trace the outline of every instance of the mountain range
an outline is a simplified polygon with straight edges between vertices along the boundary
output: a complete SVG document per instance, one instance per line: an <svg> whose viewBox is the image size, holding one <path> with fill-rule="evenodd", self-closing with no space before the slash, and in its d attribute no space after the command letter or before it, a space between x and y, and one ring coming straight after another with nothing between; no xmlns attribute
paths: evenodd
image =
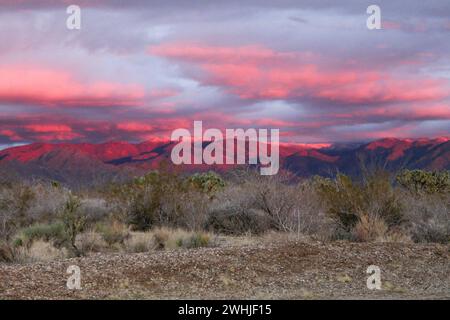
<svg viewBox="0 0 450 320"><path fill-rule="evenodd" d="M95 184L113 180L122 180L158 168L161 162L170 163L171 151L176 142L147 141L135 144L126 142L109 142L101 144L82 143L78 144L61 143L57 144L37 143L0 150L0 173L3 177L7 176L25 179L39 178L55 180L72 185ZM403 139L387 138L366 143L352 144L338 144L320 148L301 145L280 145L280 168L301 177L308 177L314 175L331 176L338 172L354 175L360 174L362 169L381 168L393 172L403 169L450 170L450 139L445 137L433 139ZM236 166L222 165L211 166L203 165L182 165L181 170L190 172L211 170L224 171Z"/></svg>

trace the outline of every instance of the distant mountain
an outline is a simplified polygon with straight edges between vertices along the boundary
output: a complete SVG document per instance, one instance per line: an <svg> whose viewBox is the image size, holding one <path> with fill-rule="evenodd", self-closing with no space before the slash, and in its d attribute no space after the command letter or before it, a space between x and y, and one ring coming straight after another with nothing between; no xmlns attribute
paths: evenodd
<svg viewBox="0 0 450 320"><path fill-rule="evenodd" d="M125 142L110 142L102 144L50 144L38 143L10 148L0 151L0 174L4 175L30 179L35 178L51 179L74 185L95 184L113 180L123 180L136 175L142 174L149 170L158 168L162 161L170 163L170 155L175 143L171 142L162 142L149 141L137 144ZM362 169L384 168L389 171L397 171L405 168L412 169L417 168L429 170L450 170L450 142L449 138L427 139L399 139L387 138L363 144L353 144L335 145L320 149L307 147L303 145L280 145L280 161L282 170L286 170L303 177L315 175L331 176L338 172L342 172L354 175L360 174ZM214 170L223 171L236 166L218 165L213 167L205 165L183 165L181 169L187 171L197 171Z"/></svg>

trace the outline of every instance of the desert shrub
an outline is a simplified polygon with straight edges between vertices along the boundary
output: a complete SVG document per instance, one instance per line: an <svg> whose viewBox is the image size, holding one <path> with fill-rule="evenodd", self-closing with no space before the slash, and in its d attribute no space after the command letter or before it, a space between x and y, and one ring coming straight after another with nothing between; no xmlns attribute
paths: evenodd
<svg viewBox="0 0 450 320"><path fill-rule="evenodd" d="M386 224L383 220L376 216L363 215L359 217L358 221L352 231L354 239L358 241L367 242L375 241L384 238L388 232L388 228Z"/></svg>
<svg viewBox="0 0 450 320"><path fill-rule="evenodd" d="M15 258L14 251L13 249L8 243L4 242L0 242L0 263L6 263L13 262Z"/></svg>
<svg viewBox="0 0 450 320"><path fill-rule="evenodd" d="M81 253L85 254L91 252L100 252L105 251L108 247L108 245L103 238L101 234L92 230L82 233L77 236L76 243L77 247Z"/></svg>
<svg viewBox="0 0 450 320"><path fill-rule="evenodd" d="M180 241L181 240L180 246L182 246L186 248L195 248L206 247L209 245L210 241L210 235L202 232L196 232L196 233L190 236L187 240L183 239L178 240Z"/></svg>
<svg viewBox="0 0 450 320"><path fill-rule="evenodd" d="M373 238L373 232L378 232L383 229L382 225L385 224L388 230L398 227L403 221L403 207L398 193L393 186L387 173L379 172L367 177L360 182L353 181L350 177L339 173L334 180L315 177L315 182L318 193L326 206L327 212L330 216L337 224L341 230L339 237L351 237L355 227L359 224L358 228L359 232L371 224L371 229L379 229L379 231L373 230L368 231L367 238Z"/></svg>
<svg viewBox="0 0 450 320"><path fill-rule="evenodd" d="M159 228L153 231L153 240L155 249L160 250L165 249L171 235L171 231L165 228Z"/></svg>
<svg viewBox="0 0 450 320"><path fill-rule="evenodd" d="M429 172L422 170L405 170L397 175L396 181L403 187L411 192L418 193L425 193L432 194L436 193L441 194L445 194L450 192L450 171L434 172Z"/></svg>
<svg viewBox="0 0 450 320"><path fill-rule="evenodd" d="M225 182L217 173L211 172L206 173L197 173L188 178L188 183L196 189L212 198L218 191L222 190L225 186Z"/></svg>
<svg viewBox="0 0 450 320"><path fill-rule="evenodd" d="M277 176L266 177L251 173L243 174L236 183L229 183L225 189L217 194L217 199L212 203L209 217L207 221L206 227L217 232L229 234L239 234L250 233L257 234L272 230L302 234L325 234L324 230L329 229L327 219L324 215L321 202L311 182L307 181L298 182L290 176L281 174Z"/></svg>
<svg viewBox="0 0 450 320"><path fill-rule="evenodd" d="M41 222L46 223L55 219L64 204L67 200L68 194L68 190L60 187L54 187L51 183L36 182L32 183L18 183L6 184L0 187L0 238L7 239L16 234L19 229Z"/></svg>
<svg viewBox="0 0 450 320"><path fill-rule="evenodd" d="M293 211L287 217L286 222L287 230L292 233L297 233L298 236L302 235L306 235L323 240L330 240L335 235L335 227L333 221L325 211L326 209L322 201L315 188L314 180L306 180L295 186L297 201Z"/></svg>
<svg viewBox="0 0 450 320"><path fill-rule="evenodd" d="M433 242L446 243L450 242L450 175L449 171L435 172L429 172L421 170L405 170L397 176L397 183L403 187L408 193L403 194L406 217L412 239L416 242Z"/></svg>
<svg viewBox="0 0 450 320"><path fill-rule="evenodd" d="M32 243L29 247L20 247L15 249L14 262L21 263L37 262L46 261L51 261L65 258L68 256L66 248L60 248L56 247L53 243L41 240L37 240Z"/></svg>
<svg viewBox="0 0 450 320"><path fill-rule="evenodd" d="M204 193L200 191L193 189L195 190L189 190L179 195L177 200L179 213L178 217L178 221L169 225L169 226L177 228L181 228L194 231L203 229L208 219L211 206L213 200L210 195Z"/></svg>
<svg viewBox="0 0 450 320"><path fill-rule="evenodd" d="M32 207L32 203L35 197L31 187L25 184L16 183L14 184L9 184L5 185L0 188L0 237L6 240L19 228L32 222L28 214L28 210Z"/></svg>
<svg viewBox="0 0 450 320"><path fill-rule="evenodd" d="M211 211L205 225L205 229L210 230L216 233L231 235L260 234L270 229L269 224L264 213L251 209L246 210L239 207L227 207L223 209L218 209Z"/></svg>
<svg viewBox="0 0 450 320"><path fill-rule="evenodd" d="M271 230L301 234L321 234L324 238L329 233L330 225L329 219L324 215L322 205L313 185L308 181L298 182L290 176L282 174L270 177L257 175L251 172L246 174L242 174L237 182L228 184L221 192L217 193L216 198L211 204L208 218L205 224L205 228L221 233L238 235L248 233L259 234Z"/></svg>
<svg viewBox="0 0 450 320"><path fill-rule="evenodd" d="M266 231L270 228L270 222L264 212L255 208L255 194L254 190L243 185L230 185L225 189L219 193L210 206L207 220L205 222L205 229L218 233L237 235L249 233L255 234L259 234Z"/></svg>
<svg viewBox="0 0 450 320"><path fill-rule="evenodd" d="M35 241L41 240L45 242L50 242L57 247L65 247L77 256L81 254L77 247L76 242L77 235L83 231L86 225L86 218L84 214L80 209L81 205L81 200L70 193L63 192L65 201L62 206L57 209L54 209L56 213L51 214L52 221L48 223L35 223L21 229L13 241L13 244L17 247L24 246L29 248Z"/></svg>
<svg viewBox="0 0 450 320"><path fill-rule="evenodd" d="M87 223L91 225L109 218L110 214L111 208L105 199L88 197L88 198L81 199L80 207L80 211L82 211L84 216L86 217Z"/></svg>
<svg viewBox="0 0 450 320"><path fill-rule="evenodd" d="M247 187L255 191L255 195L254 204L255 208L264 212L271 223L271 229L286 232L293 232L305 234L311 234L319 232L326 224L325 218L321 213L323 209L312 184L308 181L298 182L292 182L290 176L277 175L279 176L260 177L252 183L247 182Z"/></svg>
<svg viewBox="0 0 450 320"><path fill-rule="evenodd" d="M155 226L169 225L176 224L180 215L180 203L178 195L183 193L185 186L182 179L177 174L166 171L153 171L141 177L137 178L132 182L118 187L115 191L116 197L122 204L126 212L127 220L128 224L136 231L145 231Z"/></svg>
<svg viewBox="0 0 450 320"><path fill-rule="evenodd" d="M29 223L31 219L27 213L31 207L34 200L36 196L31 187L27 185L23 185L13 190L15 191L14 198L15 199L14 204L14 209L17 221L19 225L25 225Z"/></svg>
<svg viewBox="0 0 450 320"><path fill-rule="evenodd" d="M257 177L255 181L247 181L245 184L245 188L250 189L255 193L253 206L257 209L263 211L269 219L271 225L271 229L282 231L292 231L292 216L294 213L298 200L298 191L296 187L281 180L279 176L260 176L262 177Z"/></svg>
<svg viewBox="0 0 450 320"><path fill-rule="evenodd" d="M425 222L414 223L412 231L412 237L415 242L438 243L444 243L442 244L450 243L450 230L448 222L439 221L434 219L431 219Z"/></svg>
<svg viewBox="0 0 450 320"><path fill-rule="evenodd" d="M126 221L131 226L133 231L145 231L155 227L160 227L164 226L174 228L183 228L191 230L196 230L201 229L204 225L207 217L208 207L214 196L222 187L224 184L223 180L217 175L212 173L198 174L188 177L187 178L163 168L157 171L153 171L141 177L135 179L130 183L117 187L113 192L116 203L120 203L115 207L122 207L125 212Z"/></svg>
<svg viewBox="0 0 450 320"><path fill-rule="evenodd" d="M31 207L28 211L27 215L32 223L53 221L57 218L69 197L70 191L53 182L53 183L36 182L32 184L31 188L35 194Z"/></svg>
<svg viewBox="0 0 450 320"><path fill-rule="evenodd" d="M108 246L112 246L116 244L122 245L129 236L129 231L127 227L123 224L117 221L113 221L112 223L105 224L101 224L97 225L96 230L101 235L103 239L108 245Z"/></svg>
<svg viewBox="0 0 450 320"><path fill-rule="evenodd" d="M57 242L58 244L62 244L66 240L66 236L64 232L64 225L60 222L56 222L51 224L38 224L32 225L21 230L14 240L13 243L15 247L22 246L29 246L35 241L40 240L48 242L51 241Z"/></svg>
<svg viewBox="0 0 450 320"><path fill-rule="evenodd" d="M67 246L72 252L76 256L80 256L82 252L79 249L76 244L77 235L85 229L86 225L86 218L79 210L81 203L80 199L74 195L70 194L68 199L65 204L60 217L63 225L63 228L66 239Z"/></svg>
<svg viewBox="0 0 450 320"><path fill-rule="evenodd" d="M450 243L450 195L448 194L444 196L439 194L404 194L404 200L405 212L408 228L412 238L416 242L427 242Z"/></svg>
<svg viewBox="0 0 450 320"><path fill-rule="evenodd" d="M187 177L184 182L186 185L182 193L178 194L179 221L172 226L183 228L189 230L194 230L198 231L203 229L207 223L211 206L218 193L225 187L225 181L218 175L209 171L209 173L195 174L193 176Z"/></svg>
<svg viewBox="0 0 450 320"><path fill-rule="evenodd" d="M124 242L124 247L127 252L135 253L146 252L150 251L155 248L154 247L154 243L153 234L149 232L134 232L130 234L130 235Z"/></svg>
<svg viewBox="0 0 450 320"><path fill-rule="evenodd" d="M15 226L14 221L14 214L13 212L9 210L9 205L8 200L4 197L4 193L2 192L0 196L0 240L6 240L10 237L12 233L14 233Z"/></svg>
<svg viewBox="0 0 450 320"><path fill-rule="evenodd" d="M186 248L186 249L204 247L210 245L211 241L211 235L207 233L203 232L196 232L188 231L181 229L159 228L150 231L153 235L153 248L157 250L169 249Z"/></svg>

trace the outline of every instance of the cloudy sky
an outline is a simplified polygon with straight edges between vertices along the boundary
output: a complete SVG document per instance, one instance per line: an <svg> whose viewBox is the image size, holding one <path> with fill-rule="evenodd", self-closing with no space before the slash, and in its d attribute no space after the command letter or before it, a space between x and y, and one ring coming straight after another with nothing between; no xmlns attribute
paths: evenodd
<svg viewBox="0 0 450 320"><path fill-rule="evenodd" d="M433 137L450 136L450 1L422 0L395 1L235 0L220 1L210 0L127 0L77 0L0 0L0 146L36 142L101 142L113 140L136 142L148 139L169 139L173 129L191 128L194 120L203 120L205 127L224 128L279 128L282 141L315 144L337 142L364 141L386 137ZM375 3L381 7L382 30L367 30L367 6ZM68 30L66 7L72 4L81 6L81 30Z"/></svg>

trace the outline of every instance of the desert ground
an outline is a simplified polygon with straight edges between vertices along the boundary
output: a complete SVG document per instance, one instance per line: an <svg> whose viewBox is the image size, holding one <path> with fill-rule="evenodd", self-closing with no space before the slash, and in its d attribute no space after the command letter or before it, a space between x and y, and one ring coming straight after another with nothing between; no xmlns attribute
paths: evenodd
<svg viewBox="0 0 450 320"><path fill-rule="evenodd" d="M450 245L436 244L372 243L354 243L343 241L327 243L296 238L292 236L273 236L267 237L217 237L214 247L191 249L179 249L138 253L92 253L85 257L24 264L0 264L0 299L450 299ZM369 275L365 273L369 265L378 265L381 270L382 290L368 290L366 282ZM70 265L79 265L81 272L81 290L70 290L65 286L69 276L66 272Z"/></svg>

